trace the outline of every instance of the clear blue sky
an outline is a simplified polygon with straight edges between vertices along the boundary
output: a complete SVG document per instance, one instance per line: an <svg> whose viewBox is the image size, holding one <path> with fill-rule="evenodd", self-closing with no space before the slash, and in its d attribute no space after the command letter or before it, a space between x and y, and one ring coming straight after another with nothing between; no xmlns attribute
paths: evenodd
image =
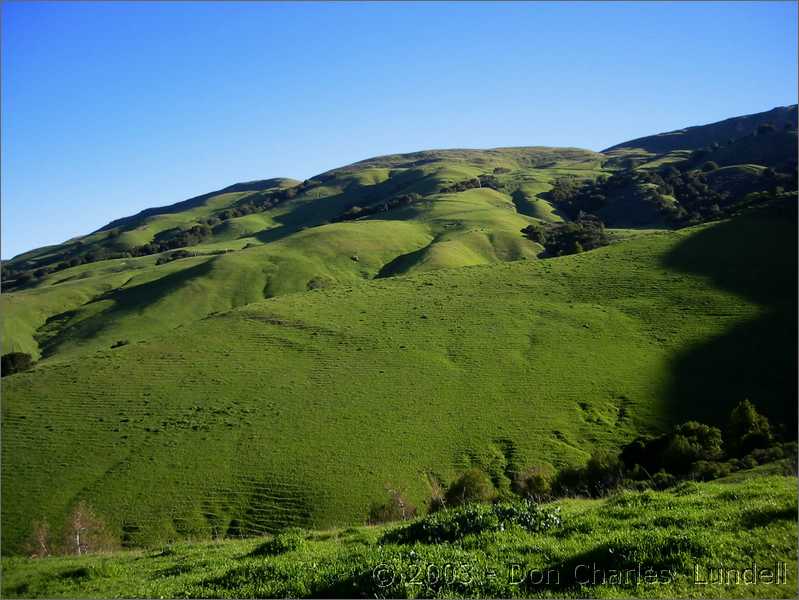
<svg viewBox="0 0 799 600"><path fill-rule="evenodd" d="M280 176L302 178L374 155L431 148L554 145L600 149L629 138L797 103L797 6L795 2L635 3L408 3L82 3L2 3L2 258L39 246L60 242L147 207L168 204L240 181Z"/></svg>

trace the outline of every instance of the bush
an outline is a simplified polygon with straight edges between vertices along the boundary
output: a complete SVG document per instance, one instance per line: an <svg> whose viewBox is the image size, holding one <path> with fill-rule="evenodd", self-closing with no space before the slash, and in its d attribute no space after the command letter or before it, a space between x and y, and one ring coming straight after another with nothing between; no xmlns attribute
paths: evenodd
<svg viewBox="0 0 799 600"><path fill-rule="evenodd" d="M477 468L472 468L463 473L449 488L446 493L445 498L446 503L451 506L473 502L491 502L496 496L496 490L489 476L481 470Z"/></svg>
<svg viewBox="0 0 799 600"><path fill-rule="evenodd" d="M670 474L665 471L661 470L655 474L652 478L652 483L655 488L659 490L663 490L675 485L677 481L676 477Z"/></svg>
<svg viewBox="0 0 799 600"><path fill-rule="evenodd" d="M694 479L702 481L708 481L729 475L733 468L732 464L723 462L703 461L700 460L693 464L691 475Z"/></svg>
<svg viewBox="0 0 799 600"><path fill-rule="evenodd" d="M275 556L302 549L306 544L306 535L305 531L299 528L289 528L284 531L279 533L266 542L260 545L249 554L252 556Z"/></svg>
<svg viewBox="0 0 799 600"><path fill-rule="evenodd" d="M585 470L585 478L589 491L593 496L601 496L606 494L616 488L623 478L623 466L617 454L601 450L593 452L586 465Z"/></svg>
<svg viewBox="0 0 799 600"><path fill-rule="evenodd" d="M25 551L29 556L39 558L51 555L54 551L51 541L50 529L46 520L34 521L31 534L25 546Z"/></svg>
<svg viewBox="0 0 799 600"><path fill-rule="evenodd" d="M384 503L373 505L369 513L368 524L377 524L410 519L416 516L417 508L406 499L399 491L390 488L389 493L389 497Z"/></svg>
<svg viewBox="0 0 799 600"><path fill-rule="evenodd" d="M555 476L555 472L551 465L545 464L544 465L531 467L517 474L514 478L512 485L513 491L524 498L540 501L547 499L551 496L552 490L552 484Z"/></svg>
<svg viewBox="0 0 799 600"><path fill-rule="evenodd" d="M662 470L680 476L689 474L695 461L714 461L723 457L721 432L717 428L691 421L678 426L671 432L652 438L638 438L623 448L620 457L627 469L645 476Z"/></svg>
<svg viewBox="0 0 799 600"><path fill-rule="evenodd" d="M532 502L524 501L491 505L475 504L440 511L401 528L392 530L383 535L379 543L408 544L420 543L431 544L460 541L468 535L503 531L512 526L517 526L531 532L545 531L561 525L560 509L545 509Z"/></svg>
<svg viewBox="0 0 799 600"><path fill-rule="evenodd" d="M428 508L429 513L433 513L443 509L446 505L446 492L437 478L431 475L429 479L431 490L431 495Z"/></svg>
<svg viewBox="0 0 799 600"><path fill-rule="evenodd" d="M603 496L620 486L624 478L624 467L617 454L602 450L597 450L590 457L585 466L581 467L568 467L559 471L552 484L552 489L557 495L568 496L585 495L595 497Z"/></svg>
<svg viewBox="0 0 799 600"><path fill-rule="evenodd" d="M13 352L3 355L0 359L0 373L3 377L28 370L32 367L34 363L30 354L19 352Z"/></svg>

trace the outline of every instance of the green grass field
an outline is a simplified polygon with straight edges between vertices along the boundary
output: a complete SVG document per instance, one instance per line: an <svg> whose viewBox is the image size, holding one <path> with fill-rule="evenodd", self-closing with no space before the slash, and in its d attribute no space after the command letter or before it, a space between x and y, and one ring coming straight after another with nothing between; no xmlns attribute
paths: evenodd
<svg viewBox="0 0 799 600"><path fill-rule="evenodd" d="M624 492L600 500L566 499L543 508L560 516L559 523L547 530L531 533L514 524L501 531L478 531L443 543L388 543L384 534L407 525L287 532L271 542L263 538L171 545L153 549L86 556L36 559L3 558L3 597L192 597L196 598L317 597L475 597L718 598L794 598L797 590L796 562L797 508L796 477L742 472L727 480L698 484L688 481L669 491Z"/></svg>
<svg viewBox="0 0 799 600"><path fill-rule="evenodd" d="M795 290L795 227L792 218L764 212L677 232L641 234L592 252L543 261L526 260L362 281L257 301L262 280L250 277L243 262L248 253L267 252L269 245L222 256L191 268L209 270L203 278L185 281L185 301L164 295L160 311L141 311L138 304L112 309L142 330L154 314L183 310L227 310L232 306L213 292L252 289L251 304L170 329L152 320L150 337L118 348L57 354L32 370L3 380L3 550L19 549L35 520L46 519L56 531L77 499L87 499L128 544L150 544L229 533L261 534L291 524L316 528L363 523L371 502L384 499L386 485L402 488L417 505L426 503L432 478L448 481L473 463L498 474L544 461L558 465L583 462L594 447L616 447L642 431L655 431L689 418L720 423L739 400L750 397L774 423L796 423L792 378L775 375L795 372ZM219 286L202 287L218 275Z"/></svg>

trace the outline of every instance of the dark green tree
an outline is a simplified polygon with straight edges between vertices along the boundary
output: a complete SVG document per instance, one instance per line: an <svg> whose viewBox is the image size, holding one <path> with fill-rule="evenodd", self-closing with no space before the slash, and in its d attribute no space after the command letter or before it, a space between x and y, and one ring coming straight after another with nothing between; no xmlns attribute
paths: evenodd
<svg viewBox="0 0 799 600"><path fill-rule="evenodd" d="M30 354L19 352L13 352L3 355L0 359L0 371L3 377L30 369L33 365L33 361Z"/></svg>
<svg viewBox="0 0 799 600"><path fill-rule="evenodd" d="M757 448L767 448L773 441L770 425L766 417L758 413L750 401L746 398L736 406L730 414L727 431L727 442L731 452L738 456L742 456Z"/></svg>

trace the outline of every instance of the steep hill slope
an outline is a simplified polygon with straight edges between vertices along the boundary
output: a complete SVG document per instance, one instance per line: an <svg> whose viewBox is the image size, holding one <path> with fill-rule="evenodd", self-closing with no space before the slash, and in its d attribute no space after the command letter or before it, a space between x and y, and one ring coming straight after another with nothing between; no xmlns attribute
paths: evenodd
<svg viewBox="0 0 799 600"><path fill-rule="evenodd" d="M743 397L751 398L773 420L796 430L796 239L795 214L761 210L713 225L640 236L592 252L542 261L527 261L431 272L368 282L355 277L349 285L276 297L192 323L139 343L43 362L33 370L3 379L3 550L18 550L35 520L44 518L58 531L72 503L86 498L127 543L147 543L192 536L253 534L293 523L318 526L362 522L372 501L383 499L387 485L404 489L413 501L423 505L432 479L448 481L469 464L481 464L504 486L511 471L543 460L557 464L582 462L593 447L614 447L637 433L691 417L717 422ZM194 268L220 269L221 258Z"/></svg>

